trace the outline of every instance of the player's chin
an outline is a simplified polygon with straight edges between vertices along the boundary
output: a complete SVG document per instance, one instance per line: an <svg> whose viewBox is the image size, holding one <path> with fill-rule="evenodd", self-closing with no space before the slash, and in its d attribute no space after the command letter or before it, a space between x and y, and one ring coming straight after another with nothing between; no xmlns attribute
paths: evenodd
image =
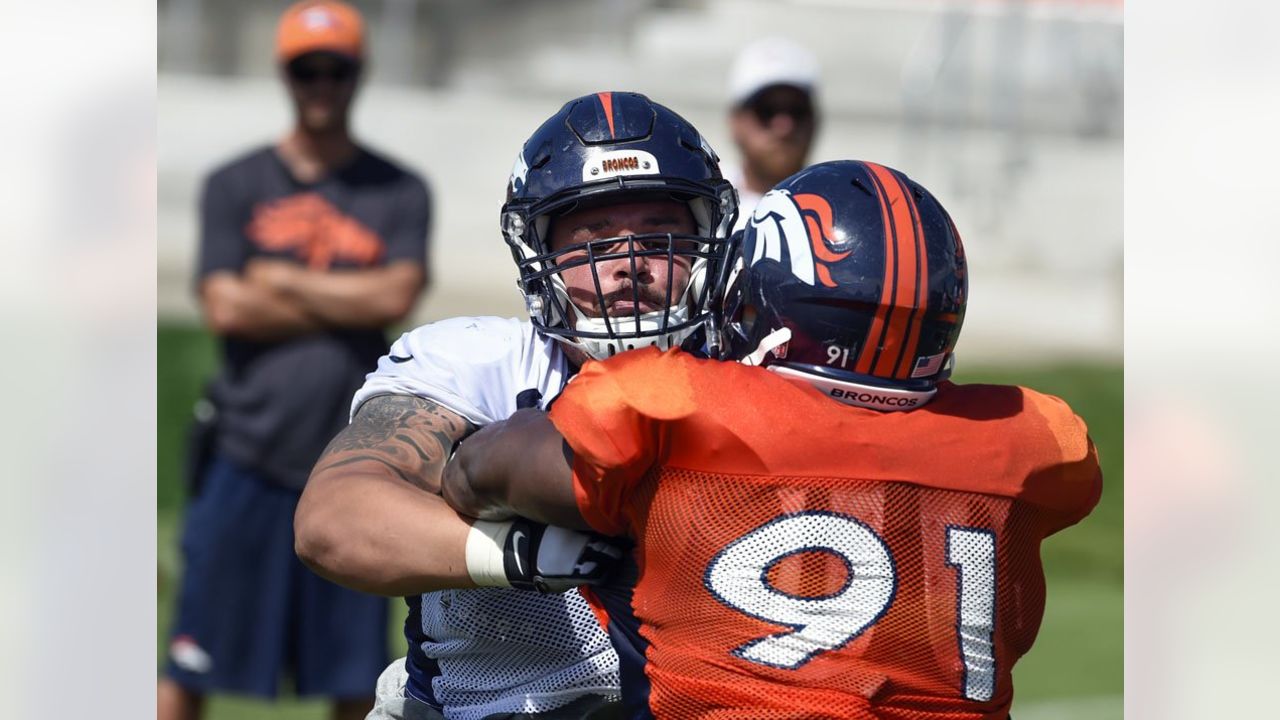
<svg viewBox="0 0 1280 720"><path fill-rule="evenodd" d="M606 315L611 320L623 321L634 318L638 315L644 315L648 313L661 310L661 306L657 306L642 302L638 314L633 306L629 304L624 307L610 307L607 313L601 313L598 306L589 308L576 306L571 310L576 316L596 320L603 319Z"/></svg>
<svg viewBox="0 0 1280 720"><path fill-rule="evenodd" d="M788 145L780 148L770 156L773 176L788 177L803 168L804 162L804 153L803 148Z"/></svg>
<svg viewBox="0 0 1280 720"><path fill-rule="evenodd" d="M308 129L314 131L322 131L331 129L338 125L341 115L339 109L334 105L328 103L304 105L302 119Z"/></svg>
<svg viewBox="0 0 1280 720"><path fill-rule="evenodd" d="M616 303L610 306L608 313L610 317L627 318L639 313L641 315L661 310L662 306L652 302L642 301L638 306L630 302L620 303Z"/></svg>

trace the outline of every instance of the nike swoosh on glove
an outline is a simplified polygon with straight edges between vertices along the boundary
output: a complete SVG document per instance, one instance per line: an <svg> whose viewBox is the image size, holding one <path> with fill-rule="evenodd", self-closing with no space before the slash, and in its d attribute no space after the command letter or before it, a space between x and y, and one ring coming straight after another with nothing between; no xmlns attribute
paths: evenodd
<svg viewBox="0 0 1280 720"><path fill-rule="evenodd" d="M503 522L475 521L468 538L466 555L468 572L477 585L507 587L550 593L560 593L578 586L599 584L607 580L626 550L620 541L592 532L582 532L535 522L524 518Z"/></svg>

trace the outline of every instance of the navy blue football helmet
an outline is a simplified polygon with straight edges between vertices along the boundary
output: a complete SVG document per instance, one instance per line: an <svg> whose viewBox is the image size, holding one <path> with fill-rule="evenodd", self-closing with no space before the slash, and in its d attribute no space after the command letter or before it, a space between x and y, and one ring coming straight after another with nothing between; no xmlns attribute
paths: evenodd
<svg viewBox="0 0 1280 720"><path fill-rule="evenodd" d="M965 310L967 295L967 271L962 241L948 213L930 192L901 172L871 162L839 161L816 164L784 180L760 200L743 232L736 235L721 277L717 315L722 356L766 367L785 376L809 382L839 400L883 410L915 408L932 398L937 383L949 376Z"/></svg>
<svg viewBox="0 0 1280 720"><path fill-rule="evenodd" d="M638 93L602 92L574 99L539 127L525 143L513 167L501 216L502 231L520 271L519 284L534 326L544 334L581 349L589 356L600 360L621 351L652 345L663 347L701 343L700 330L709 317L710 280L717 278L737 210L736 191L721 175L717 156L693 125L669 109ZM594 317L571 304L562 273L566 268L591 265L598 309L607 307L595 263L627 257L634 267L638 256L652 262L674 263L679 256L690 263L689 281L682 287L666 286L666 305L656 310L643 310L637 293L628 313ZM549 244L551 222L560 215L587 207L657 199L687 202L697 228L694 235L661 233L590 241L552 251Z"/></svg>

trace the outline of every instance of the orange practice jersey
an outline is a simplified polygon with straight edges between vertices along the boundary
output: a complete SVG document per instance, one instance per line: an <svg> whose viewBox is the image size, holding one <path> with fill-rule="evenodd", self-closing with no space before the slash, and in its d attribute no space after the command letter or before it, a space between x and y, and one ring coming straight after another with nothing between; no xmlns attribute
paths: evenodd
<svg viewBox="0 0 1280 720"><path fill-rule="evenodd" d="M634 537L637 549L621 583L589 593L622 658L624 700L635 718L815 718L921 720L1005 720L1012 700L1011 670L1034 641L1043 613L1045 587L1039 552L1041 539L1082 519L1097 502L1102 487L1099 466L1084 424L1062 400L1019 387L941 383L934 400L917 410L887 413L849 406L762 369L650 349L587 365L556 401L549 416L574 450L574 488L582 515L598 532Z"/></svg>

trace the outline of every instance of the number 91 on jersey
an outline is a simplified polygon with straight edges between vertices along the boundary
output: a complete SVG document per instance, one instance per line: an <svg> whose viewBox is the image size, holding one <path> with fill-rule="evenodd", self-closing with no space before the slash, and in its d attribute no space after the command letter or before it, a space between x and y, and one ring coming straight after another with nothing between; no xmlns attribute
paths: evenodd
<svg viewBox="0 0 1280 720"><path fill-rule="evenodd" d="M873 625L892 607L898 588L898 573L891 550L875 531L852 516L832 512L812 511L777 517L725 546L711 559L704 576L705 585L717 600L734 610L766 622L786 626L792 630L755 639L734 649L733 654L750 662L782 669L798 669L820 654L843 647ZM994 533L987 529L953 526L947 528L945 563L956 570L957 614L957 648L964 665L963 696L974 701L988 701L995 693L994 631L996 563ZM816 594L794 595L773 584L770 574L788 558L805 553L823 554L844 567L843 584Z"/></svg>

